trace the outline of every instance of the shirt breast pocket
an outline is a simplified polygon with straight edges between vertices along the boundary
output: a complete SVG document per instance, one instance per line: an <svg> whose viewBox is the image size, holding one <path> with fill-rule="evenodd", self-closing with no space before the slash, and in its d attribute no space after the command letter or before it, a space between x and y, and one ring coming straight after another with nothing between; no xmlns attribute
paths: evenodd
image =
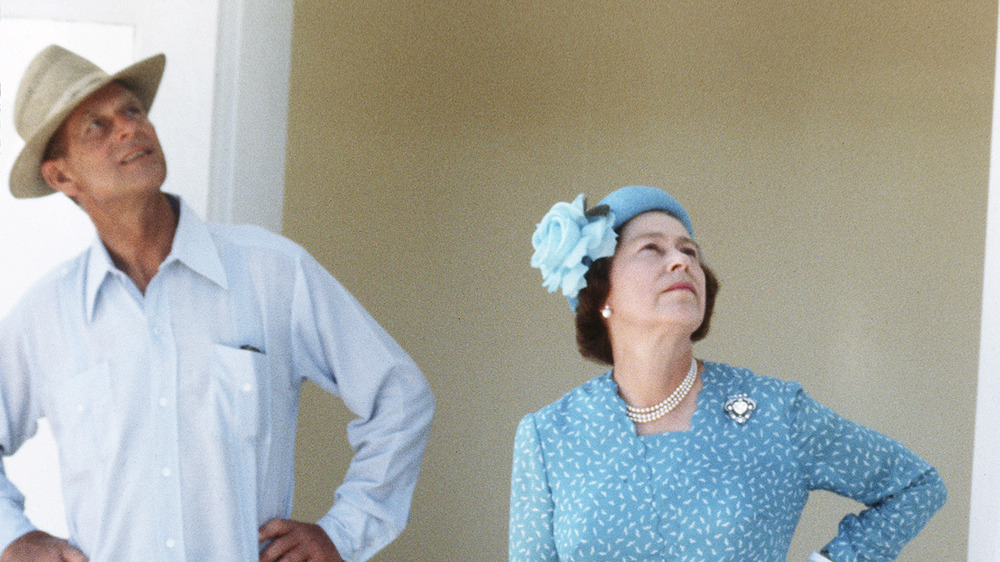
<svg viewBox="0 0 1000 562"><path fill-rule="evenodd" d="M224 435L234 435L243 440L254 440L258 436L260 423L258 374L264 372L266 356L260 351L235 348L217 343L214 347L214 362L212 372L210 394L214 407L217 426Z"/></svg>
<svg viewBox="0 0 1000 562"><path fill-rule="evenodd" d="M93 480L97 472L103 468L105 459L111 455L109 448L114 439L113 414L112 390L110 384L110 369L108 363L101 363L71 376L53 385L52 408L46 414L52 426L58 445L66 480Z"/></svg>

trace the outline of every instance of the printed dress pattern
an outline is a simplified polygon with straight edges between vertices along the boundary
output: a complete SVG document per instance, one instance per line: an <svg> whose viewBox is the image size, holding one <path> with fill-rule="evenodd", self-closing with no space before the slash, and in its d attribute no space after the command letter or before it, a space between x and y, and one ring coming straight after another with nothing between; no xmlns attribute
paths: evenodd
<svg viewBox="0 0 1000 562"><path fill-rule="evenodd" d="M835 561L892 560L944 502L946 491L935 469L894 440L842 418L810 398L798 384L755 375L748 370L717 363L706 363L691 431L637 437L610 372L597 377L520 422L515 440L511 490L509 556L511 561L667 560L688 561L783 561L810 490L825 489L854 499L870 507L843 519L835 538L826 546ZM757 407L742 425L724 411L724 403L742 392L755 401Z"/></svg>

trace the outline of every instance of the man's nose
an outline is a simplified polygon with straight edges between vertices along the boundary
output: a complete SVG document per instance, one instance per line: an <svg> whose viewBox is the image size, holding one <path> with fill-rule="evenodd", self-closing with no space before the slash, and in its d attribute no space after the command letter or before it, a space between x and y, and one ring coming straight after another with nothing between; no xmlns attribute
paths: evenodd
<svg viewBox="0 0 1000 562"><path fill-rule="evenodd" d="M125 116L117 116L113 121L114 133L116 138L120 139L125 139L133 136L139 125L136 119Z"/></svg>

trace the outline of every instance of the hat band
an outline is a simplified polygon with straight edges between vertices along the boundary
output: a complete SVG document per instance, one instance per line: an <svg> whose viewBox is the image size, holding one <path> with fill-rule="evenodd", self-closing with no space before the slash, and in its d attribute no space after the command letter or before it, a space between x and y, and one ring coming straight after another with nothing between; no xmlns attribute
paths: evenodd
<svg viewBox="0 0 1000 562"><path fill-rule="evenodd" d="M81 97L81 93L93 88L97 84L108 78L108 75L101 72L94 72L72 83L56 101L44 120L47 121L62 111L69 105L74 102L76 98Z"/></svg>

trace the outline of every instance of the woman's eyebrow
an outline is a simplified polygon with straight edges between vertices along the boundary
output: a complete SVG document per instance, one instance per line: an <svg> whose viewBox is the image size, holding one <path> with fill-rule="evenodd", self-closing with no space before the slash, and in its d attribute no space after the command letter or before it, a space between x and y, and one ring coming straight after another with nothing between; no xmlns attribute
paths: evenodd
<svg viewBox="0 0 1000 562"><path fill-rule="evenodd" d="M693 246L700 251L701 249L699 244L694 240L688 237L682 237L680 238L679 239L680 243L684 244L688 244Z"/></svg>
<svg viewBox="0 0 1000 562"><path fill-rule="evenodd" d="M652 231L641 233L633 237L633 241L638 241L648 239L663 239L670 238L669 236L661 232ZM683 245L691 245L700 251L700 246L696 241L689 237L685 236L675 238L677 243Z"/></svg>

